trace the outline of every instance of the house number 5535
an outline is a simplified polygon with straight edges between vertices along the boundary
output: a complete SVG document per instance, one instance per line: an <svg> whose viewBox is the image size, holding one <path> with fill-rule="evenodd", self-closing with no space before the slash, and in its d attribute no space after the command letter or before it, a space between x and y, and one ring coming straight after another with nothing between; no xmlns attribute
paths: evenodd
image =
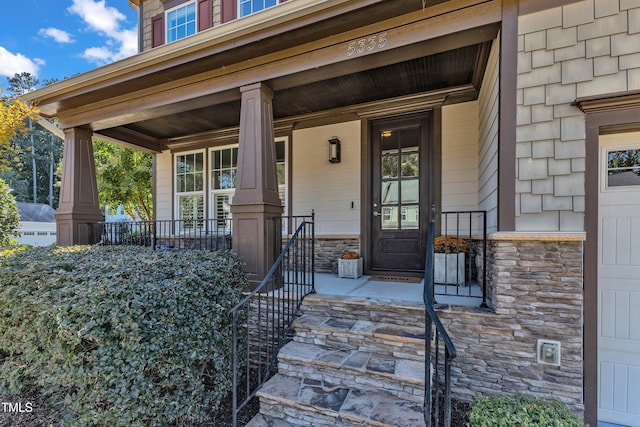
<svg viewBox="0 0 640 427"><path fill-rule="evenodd" d="M369 52L378 49L382 49L387 45L388 41L386 37L387 31L379 34L375 35L369 37L356 40L350 42L347 48L347 58L355 55L359 55L365 52Z"/></svg>

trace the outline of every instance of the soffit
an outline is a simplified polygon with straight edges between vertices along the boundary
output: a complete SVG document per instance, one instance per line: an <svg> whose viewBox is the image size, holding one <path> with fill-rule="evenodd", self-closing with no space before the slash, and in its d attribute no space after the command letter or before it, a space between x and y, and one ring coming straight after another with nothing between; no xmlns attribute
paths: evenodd
<svg viewBox="0 0 640 427"><path fill-rule="evenodd" d="M279 120L329 110L334 110L351 106L414 94L441 92L445 89L455 90L463 86L475 87L474 93L467 92L468 96L476 96L478 88L477 84L485 68L490 42L478 44L398 63L275 91L273 102L274 119ZM234 100L222 104L195 109L165 117L143 120L121 127L161 140L165 140L235 126L240 122L240 100ZM106 129L99 132L108 134L115 129Z"/></svg>

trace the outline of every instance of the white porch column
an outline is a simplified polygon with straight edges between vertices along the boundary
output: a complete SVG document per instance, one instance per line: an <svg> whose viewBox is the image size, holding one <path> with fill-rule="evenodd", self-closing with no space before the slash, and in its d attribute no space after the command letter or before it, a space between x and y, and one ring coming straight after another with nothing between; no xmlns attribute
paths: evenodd
<svg viewBox="0 0 640 427"><path fill-rule="evenodd" d="M64 246L93 243L91 239L91 228L90 224L103 221L104 217L99 208L92 140L92 131L81 128L64 129L65 137L63 159L63 169L59 205L56 214L57 245Z"/></svg>
<svg viewBox="0 0 640 427"><path fill-rule="evenodd" d="M276 248L276 232L274 218L282 215L283 210L278 192L273 124L272 90L262 82L242 87L238 159L236 188L231 210L233 218L232 248L245 260L250 283L253 287L257 286L265 276L278 255Z"/></svg>

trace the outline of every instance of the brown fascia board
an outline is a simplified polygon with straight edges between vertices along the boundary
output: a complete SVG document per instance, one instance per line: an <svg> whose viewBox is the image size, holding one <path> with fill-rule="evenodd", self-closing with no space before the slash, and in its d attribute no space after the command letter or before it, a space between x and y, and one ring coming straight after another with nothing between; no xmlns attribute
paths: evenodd
<svg viewBox="0 0 640 427"><path fill-rule="evenodd" d="M184 39L155 48L37 90L22 96L23 100L36 103L44 117L56 117L64 100L95 90L104 88L138 78L195 60L259 41L296 28L302 27L320 19L326 19L368 6L384 2L384 0L297 0L285 2L274 8L206 30Z"/></svg>

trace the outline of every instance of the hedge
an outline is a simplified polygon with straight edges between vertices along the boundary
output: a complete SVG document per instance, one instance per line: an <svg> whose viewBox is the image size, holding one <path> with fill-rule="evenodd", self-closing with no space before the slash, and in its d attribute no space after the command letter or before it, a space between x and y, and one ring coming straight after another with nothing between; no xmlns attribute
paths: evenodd
<svg viewBox="0 0 640 427"><path fill-rule="evenodd" d="M167 425L191 425L203 421L231 391L231 324L226 312L239 301L246 284L241 261L230 252L180 251L154 251L144 248L120 247L88 247L56 248L50 247L7 250L0 255L0 394L33 395L34 391L48 397L51 404L63 408L64 415L60 425L89 426L111 425L144 426Z"/></svg>
<svg viewBox="0 0 640 427"><path fill-rule="evenodd" d="M572 414L564 403L557 401L551 401L521 394L497 394L492 396L476 398L468 414L469 421L468 426L473 427L583 427L586 425Z"/></svg>

